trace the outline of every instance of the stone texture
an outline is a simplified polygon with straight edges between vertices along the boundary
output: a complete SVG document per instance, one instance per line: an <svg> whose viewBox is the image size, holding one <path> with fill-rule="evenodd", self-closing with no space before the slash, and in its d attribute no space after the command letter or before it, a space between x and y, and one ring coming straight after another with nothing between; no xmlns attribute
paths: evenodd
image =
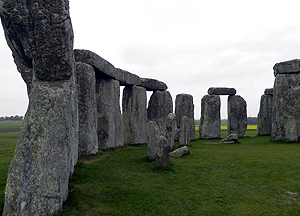
<svg viewBox="0 0 300 216"><path fill-rule="evenodd" d="M79 127L79 132L78 155L80 156L94 154L98 152L97 124L97 114L96 91L96 86L95 71L92 66L88 65L84 63L77 63L75 68L77 88L78 90L78 105Z"/></svg>
<svg viewBox="0 0 300 216"><path fill-rule="evenodd" d="M232 88L220 87L212 87L208 89L208 94L211 95L235 95L236 93L236 89Z"/></svg>
<svg viewBox="0 0 300 216"><path fill-rule="evenodd" d="M160 132L159 128L156 122L154 121L149 121L147 127L147 151L149 159L150 159L154 160L156 156L156 144L159 142Z"/></svg>
<svg viewBox="0 0 300 216"><path fill-rule="evenodd" d="M272 124L272 128L271 139L274 141L300 141L300 102L299 98L300 92L300 73L295 73L293 74L277 74L275 80L273 94L274 92L273 99Z"/></svg>
<svg viewBox="0 0 300 216"><path fill-rule="evenodd" d="M183 116L187 116L189 118L190 130L190 134L191 140L196 140L195 131L194 115L194 111L193 96L189 94L179 94L176 96L175 103L175 111L177 122L177 126L181 127L180 126L181 124L181 120Z"/></svg>
<svg viewBox="0 0 300 216"><path fill-rule="evenodd" d="M264 94L267 95L272 95L273 97L273 88L267 88L266 90L265 88Z"/></svg>
<svg viewBox="0 0 300 216"><path fill-rule="evenodd" d="M228 107L227 111L228 111L227 131L228 135L230 134L234 134L234 133L238 134L238 137L243 137L247 129L247 108L246 101L240 96L238 95L228 96Z"/></svg>
<svg viewBox="0 0 300 216"><path fill-rule="evenodd" d="M121 86L122 85L139 85L141 82L140 77L127 71L121 69L115 68L112 64L95 53L88 50L82 50L76 49L74 50L75 60L78 62L83 62L89 64L95 68L96 72L97 79L114 79L119 81Z"/></svg>
<svg viewBox="0 0 300 216"><path fill-rule="evenodd" d="M160 134L158 143L156 145L156 150L155 165L156 167L160 167L165 168L169 167L170 163L169 162L169 153L170 147L169 147L167 139L162 135L161 136Z"/></svg>
<svg viewBox="0 0 300 216"><path fill-rule="evenodd" d="M167 91L154 91L149 100L148 105L147 114L148 112L148 119L157 123L161 132L161 134L165 136L166 132L166 119L169 113L173 113L173 104L171 94Z"/></svg>
<svg viewBox="0 0 300 216"><path fill-rule="evenodd" d="M169 156L172 157L181 157L185 155L189 154L189 150L187 146L183 146L183 147L177 149L169 153Z"/></svg>
<svg viewBox="0 0 300 216"><path fill-rule="evenodd" d="M185 116L183 116L181 122L180 129L179 146L188 145L191 139L190 134L191 136L190 131L190 127L191 127L189 118Z"/></svg>
<svg viewBox="0 0 300 216"><path fill-rule="evenodd" d="M75 79L74 74L73 39L73 32L70 18L68 1L58 0L54 2L49 0L23 1L14 1L8 0L0 2L1 19L7 42L12 51L19 70L28 87L29 104L12 161L9 168L8 177L5 192L4 216L19 215L53 215L59 211L67 197L69 176L73 173L74 166L77 161L78 151L78 116Z"/></svg>
<svg viewBox="0 0 300 216"><path fill-rule="evenodd" d="M159 90L164 91L162 90L167 90L168 87L167 86L164 82L156 80L157 79L144 78L139 79L141 80L140 86L144 87L148 91L152 91Z"/></svg>
<svg viewBox="0 0 300 216"><path fill-rule="evenodd" d="M136 86L126 86L123 90L122 107L123 111L124 135L124 143L128 145L129 144L142 144L147 143L147 126L148 122L147 109L147 100L146 89L142 87Z"/></svg>
<svg viewBox="0 0 300 216"><path fill-rule="evenodd" d="M300 61L299 59L295 59L293 60L286 61L284 62L276 63L273 68L274 71L274 75L276 78L277 74L287 74L296 73L300 73Z"/></svg>
<svg viewBox="0 0 300 216"><path fill-rule="evenodd" d="M216 95L206 95L202 98L201 103L201 115L199 127L199 138L201 139L205 139L220 138L221 132L220 108L221 104L220 100L220 96Z"/></svg>
<svg viewBox="0 0 300 216"><path fill-rule="evenodd" d="M226 137L219 142L221 143L225 143L223 144L232 143L236 143L238 140L238 134L234 133L235 134L230 134Z"/></svg>
<svg viewBox="0 0 300 216"><path fill-rule="evenodd" d="M172 113L169 113L167 117L166 124L166 139L168 140L168 144L171 150L174 146L175 134L175 130L177 126L176 125L176 115Z"/></svg>
<svg viewBox="0 0 300 216"><path fill-rule="evenodd" d="M273 99L273 95L265 94L261 96L259 114L258 112L257 121L257 135L271 135L272 127L272 115Z"/></svg>
<svg viewBox="0 0 300 216"><path fill-rule="evenodd" d="M99 149L105 149L120 146L124 144L124 133L123 122L120 107L120 88L119 81L111 79L97 79L96 82L97 106L98 117L97 124L97 129Z"/></svg>

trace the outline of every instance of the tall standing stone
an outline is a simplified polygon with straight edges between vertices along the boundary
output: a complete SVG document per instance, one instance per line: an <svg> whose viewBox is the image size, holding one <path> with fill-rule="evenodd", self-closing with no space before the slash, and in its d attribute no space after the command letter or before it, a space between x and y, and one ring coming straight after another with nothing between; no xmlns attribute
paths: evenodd
<svg viewBox="0 0 300 216"><path fill-rule="evenodd" d="M69 11L68 1L58 0L54 2L49 0L23 1L15 1L5 0L0 2L0 14L7 42L12 51L19 70L28 87L29 104L12 161L10 165L5 192L5 201L3 215L53 215L60 210L68 194L68 185L69 177L72 173L78 156L78 106L74 70L73 43L73 33Z"/></svg>
<svg viewBox="0 0 300 216"><path fill-rule="evenodd" d="M123 112L124 134L124 144L142 144L147 143L147 125L148 121L147 110L147 98L146 89L142 87L136 86L126 86L123 91L122 106Z"/></svg>
<svg viewBox="0 0 300 216"><path fill-rule="evenodd" d="M273 93L273 103L272 124L272 128L271 139L274 141L300 141L300 102L299 98L300 92L300 60L290 60L292 61L283 62L275 64L274 69L274 75L276 76L274 84Z"/></svg>
<svg viewBox="0 0 300 216"><path fill-rule="evenodd" d="M273 96L273 91L269 90L271 89L266 89L265 94L261 96L259 113L258 114L257 121L258 119L257 128L257 135L271 135L272 127L272 116Z"/></svg>
<svg viewBox="0 0 300 216"><path fill-rule="evenodd" d="M176 115L172 113L169 113L167 117L166 124L166 139L168 140L168 144L169 144L171 150L174 146L175 134L176 127L177 129L176 122Z"/></svg>
<svg viewBox="0 0 300 216"><path fill-rule="evenodd" d="M149 121L147 125L147 151L149 159L150 159L154 160L156 156L156 146L159 141L160 134L161 134L158 126L156 122L154 121Z"/></svg>
<svg viewBox="0 0 300 216"><path fill-rule="evenodd" d="M169 167L170 163L169 162L169 156L170 146L169 146L166 138L162 135L160 135L159 138L159 140L156 145L156 150L155 165L156 167L160 167L165 168Z"/></svg>
<svg viewBox="0 0 300 216"><path fill-rule="evenodd" d="M227 108L228 113L227 130L227 134L234 134L234 133L238 134L238 137L243 137L247 129L247 107L246 102L241 96L237 95L232 95L228 97L228 110Z"/></svg>
<svg viewBox="0 0 300 216"><path fill-rule="evenodd" d="M191 139L190 128L191 127L190 120L187 116L183 116L181 121L180 130L179 144L180 146L187 145L188 145Z"/></svg>
<svg viewBox="0 0 300 216"><path fill-rule="evenodd" d="M205 139L220 138L221 132L221 131L220 108L221 104L219 95L206 95L202 98L201 103L201 115L199 129L199 135L200 139Z"/></svg>
<svg viewBox="0 0 300 216"><path fill-rule="evenodd" d="M123 122L120 107L120 85L118 81L111 79L97 79L96 82L97 111L98 113L97 125L99 149L105 149L120 146L124 144L124 135Z"/></svg>
<svg viewBox="0 0 300 216"><path fill-rule="evenodd" d="M92 66L88 65L84 63L76 63L75 74L76 72L76 78L78 93L78 105L79 127L79 133L78 154L79 156L86 155L94 154L98 152L97 124L97 114L96 91L96 86L95 71Z"/></svg>
<svg viewBox="0 0 300 216"><path fill-rule="evenodd" d="M148 112L148 119L157 123L162 134L163 135L165 136L166 132L166 119L168 115L168 114L173 112L173 104L171 94L167 91L162 91L156 90L158 91L154 91L150 98L148 105L147 114Z"/></svg>
<svg viewBox="0 0 300 216"><path fill-rule="evenodd" d="M192 140L195 140L196 139L195 132L194 113L194 107L193 100L193 96L189 94L179 94L176 96L175 105L175 111L177 122L177 126L180 126L182 117L184 116L188 117L190 126L190 136Z"/></svg>

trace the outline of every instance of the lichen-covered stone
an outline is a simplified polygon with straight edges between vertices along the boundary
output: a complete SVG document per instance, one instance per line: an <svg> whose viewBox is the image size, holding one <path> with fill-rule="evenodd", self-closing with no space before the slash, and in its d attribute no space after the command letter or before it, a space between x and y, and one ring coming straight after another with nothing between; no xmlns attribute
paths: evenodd
<svg viewBox="0 0 300 216"><path fill-rule="evenodd" d="M274 70L274 75L276 78L277 74L287 74L296 73L300 73L300 61L299 59L295 59L293 60L286 61L284 62L276 63L273 68Z"/></svg>
<svg viewBox="0 0 300 216"><path fill-rule="evenodd" d="M183 116L181 122L180 129L179 146L188 145L191 139L190 134L191 136L190 131L190 126L191 128L190 120L187 116Z"/></svg>
<svg viewBox="0 0 300 216"><path fill-rule="evenodd" d="M225 138L220 141L220 143L225 143L223 144L232 143L236 143L238 140L238 134L234 133L235 134L230 134L225 137Z"/></svg>
<svg viewBox="0 0 300 216"><path fill-rule="evenodd" d="M147 98L146 89L142 87L136 86L126 86L123 90L122 107L123 111L124 135L124 143L132 145L133 144L142 144L147 143L147 126L148 122L147 109Z"/></svg>
<svg viewBox="0 0 300 216"><path fill-rule="evenodd" d="M299 98L300 92L300 73L294 73L292 74L277 74L274 85L273 94L273 100L272 123L272 128L271 139L274 141L300 141L300 102Z"/></svg>
<svg viewBox="0 0 300 216"><path fill-rule="evenodd" d="M155 121L158 125L161 132L161 134L165 136L166 132L166 119L169 113L173 113L173 103L171 95L168 91L154 91L149 100L148 105L147 114L148 112L148 119L151 121Z"/></svg>
<svg viewBox="0 0 300 216"><path fill-rule="evenodd" d="M170 147L169 147L167 139L162 135L160 135L159 138L158 142L156 144L156 153L155 162L155 166L158 167L166 168L170 166L169 159L169 155Z"/></svg>
<svg viewBox="0 0 300 216"><path fill-rule="evenodd" d="M149 121L147 127L147 151L149 159L154 160L156 156L156 145L159 141L159 137L161 133L160 132L159 128L156 122L154 121Z"/></svg>
<svg viewBox="0 0 300 216"><path fill-rule="evenodd" d="M273 99L273 95L265 94L261 96L259 114L258 112L257 121L257 135L271 135L272 127L272 115Z"/></svg>
<svg viewBox="0 0 300 216"><path fill-rule="evenodd" d="M267 95L272 95L273 97L273 88L267 88L266 90L265 88L264 94Z"/></svg>
<svg viewBox="0 0 300 216"><path fill-rule="evenodd" d="M168 144L170 147L171 150L174 146L175 134L176 133L175 130L177 126L176 125L176 115L172 113L169 113L167 117L166 124L166 138L168 142Z"/></svg>
<svg viewBox="0 0 300 216"><path fill-rule="evenodd" d="M201 100L201 115L199 127L199 138L202 139L206 139L219 138L221 134L221 127L220 112L220 108L221 104L219 95L205 95Z"/></svg>
<svg viewBox="0 0 300 216"><path fill-rule="evenodd" d="M212 87L208 89L208 94L211 95L235 95L236 93L236 89L232 88L222 87Z"/></svg>
<svg viewBox="0 0 300 216"><path fill-rule="evenodd" d="M186 146L182 146L184 147L181 147L169 153L169 156L172 157L181 157L185 155L189 154L189 148Z"/></svg>
<svg viewBox="0 0 300 216"><path fill-rule="evenodd" d="M159 90L164 91L162 90L167 90L168 87L167 86L164 82L156 80L156 79L145 78L141 78L141 83L139 85L145 88L146 88L147 91L152 91Z"/></svg>
<svg viewBox="0 0 300 216"><path fill-rule="evenodd" d="M241 96L237 95L233 95L228 97L228 110L227 108L228 113L227 130L227 135L236 133L239 137L243 137L247 129L247 106L246 102Z"/></svg>
<svg viewBox="0 0 300 216"><path fill-rule="evenodd" d="M83 62L89 64L95 68L96 72L97 79L114 79L119 81L121 86L122 85L139 85L141 82L140 77L127 71L117 68L115 68L112 64L95 53L88 50L82 50L76 49L74 50L75 60L78 62Z"/></svg>
<svg viewBox="0 0 300 216"><path fill-rule="evenodd" d="M120 107L120 88L119 81L111 79L97 79L96 82L97 111L98 115L97 122L97 129L99 149L105 149L119 146L124 145L124 133L123 122Z"/></svg>
<svg viewBox="0 0 300 216"><path fill-rule="evenodd" d="M75 68L77 88L78 90L78 105L79 127L79 132L78 155L80 156L94 154L98 152L97 122L97 114L96 91L96 87L95 70L91 66L84 63L77 63Z"/></svg>
<svg viewBox="0 0 300 216"><path fill-rule="evenodd" d="M195 132L194 113L194 107L193 100L193 96L189 94L179 94L176 96L175 103L175 111L177 123L177 126L180 127L182 117L185 116L189 118L190 128L190 136L191 140L195 140L196 139Z"/></svg>

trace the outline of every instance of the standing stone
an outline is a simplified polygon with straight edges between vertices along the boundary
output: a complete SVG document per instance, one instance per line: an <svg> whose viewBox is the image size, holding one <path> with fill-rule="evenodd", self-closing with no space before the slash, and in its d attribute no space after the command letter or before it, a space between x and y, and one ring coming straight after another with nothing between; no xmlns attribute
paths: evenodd
<svg viewBox="0 0 300 216"><path fill-rule="evenodd" d="M190 134L191 136L190 131L190 127L191 127L189 118L185 116L183 116L181 121L180 130L179 146L188 145L191 139Z"/></svg>
<svg viewBox="0 0 300 216"><path fill-rule="evenodd" d="M167 115L166 128L166 139L168 140L168 144L170 147L171 150L174 146L175 132L176 126L177 128L176 123L176 115L172 113L169 113L168 117Z"/></svg>
<svg viewBox="0 0 300 216"><path fill-rule="evenodd" d="M196 140L195 131L194 115L194 111L193 96L189 94L179 94L176 96L175 105L175 112L177 121L177 125L180 126L182 117L185 116L189 118L190 130L190 136L192 140Z"/></svg>
<svg viewBox="0 0 300 216"><path fill-rule="evenodd" d="M257 121L258 119L257 128L257 135L271 135L272 127L272 113L273 99L273 95L267 94L266 93L270 93L271 91L266 89L265 91L265 94L261 96L259 113L258 114ZM273 89L272 92L273 94Z"/></svg>
<svg viewBox="0 0 300 216"><path fill-rule="evenodd" d="M173 104L171 94L167 91L162 91L156 90L158 91L154 91L150 98L148 105L147 114L148 112L148 119L157 123L161 132L161 134L165 136L166 132L166 119L168 115L168 114L173 112Z"/></svg>
<svg viewBox="0 0 300 216"><path fill-rule="evenodd" d="M111 79L97 79L96 82L97 107L98 115L97 125L99 149L105 149L120 146L124 144L124 135L123 122L120 107L120 85L118 81Z"/></svg>
<svg viewBox="0 0 300 216"><path fill-rule="evenodd" d="M170 148L168 144L167 139L162 135L159 136L159 141L156 145L156 151L155 166L158 167L166 168L169 167L170 163L169 162L169 154Z"/></svg>
<svg viewBox="0 0 300 216"><path fill-rule="evenodd" d="M237 95L233 95L228 97L228 113L227 130L227 134L234 134L234 133L238 134L238 137L243 137L247 129L247 107L246 102L241 96Z"/></svg>
<svg viewBox="0 0 300 216"><path fill-rule="evenodd" d="M23 1L10 1L6 0L0 2L0 14L7 42L13 53L14 59L23 67L18 67L28 87L29 104L12 161L10 165L5 192L5 199L3 216L22 215L53 215L59 211L68 194L68 185L69 177L72 173L78 156L78 106L74 72L73 41L73 33L69 11L68 1L58 0L54 2L49 0Z"/></svg>
<svg viewBox="0 0 300 216"><path fill-rule="evenodd" d="M146 89L142 87L134 86L126 86L123 91L122 107L123 111L124 135L124 143L128 145L129 144L142 144L147 143L147 125L148 121L147 110L147 98Z"/></svg>
<svg viewBox="0 0 300 216"><path fill-rule="evenodd" d="M88 65L84 63L77 63L75 68L76 78L78 93L78 105L79 127L79 132L78 155L80 156L94 154L98 152L97 124L97 114L96 91L96 86L95 71L92 66Z"/></svg>
<svg viewBox="0 0 300 216"><path fill-rule="evenodd" d="M160 133L160 131L156 122L154 121L150 121L148 122L147 131L147 150L149 159L150 159L154 160L156 156L156 146L159 141Z"/></svg>
<svg viewBox="0 0 300 216"><path fill-rule="evenodd" d="M220 138L221 134L221 130L220 109L221 104L220 100L220 96L216 95L206 95L202 98L201 103L201 115L199 129L199 135L200 139L205 139Z"/></svg>
<svg viewBox="0 0 300 216"><path fill-rule="evenodd" d="M274 141L300 141L300 102L299 98L300 92L300 73L294 73L292 74L277 74L275 80L273 92L274 93L273 98L272 124L272 128L271 139Z"/></svg>

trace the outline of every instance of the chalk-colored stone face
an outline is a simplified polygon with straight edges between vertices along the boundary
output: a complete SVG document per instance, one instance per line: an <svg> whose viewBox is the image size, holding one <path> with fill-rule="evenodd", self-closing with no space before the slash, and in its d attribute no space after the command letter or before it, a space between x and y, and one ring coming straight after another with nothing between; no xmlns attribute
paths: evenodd
<svg viewBox="0 0 300 216"><path fill-rule="evenodd" d="M240 96L238 95L228 96L228 112L227 131L227 135L235 133L240 137L243 137L247 129L247 108L246 101Z"/></svg>
<svg viewBox="0 0 300 216"><path fill-rule="evenodd" d="M300 141L300 102L299 98L300 92L300 73L294 73L292 74L277 74L275 79L273 93L273 101L272 124L272 130L271 139L274 141Z"/></svg>
<svg viewBox="0 0 300 216"><path fill-rule="evenodd" d="M219 138L221 134L221 127L220 112L220 108L221 104L219 95L206 95L202 98L201 103L201 116L199 128L199 137L202 139L206 139Z"/></svg>
<svg viewBox="0 0 300 216"><path fill-rule="evenodd" d="M142 144L147 143L147 125L148 121L147 110L147 100L146 89L142 87L136 86L126 86L123 91L122 106L123 112L124 134L124 143L132 145L133 144Z"/></svg>

